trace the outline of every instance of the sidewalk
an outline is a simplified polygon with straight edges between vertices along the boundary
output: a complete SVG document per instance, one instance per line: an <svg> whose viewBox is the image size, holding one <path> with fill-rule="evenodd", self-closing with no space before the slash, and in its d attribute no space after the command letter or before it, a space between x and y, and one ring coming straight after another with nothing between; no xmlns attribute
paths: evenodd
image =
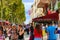
<svg viewBox="0 0 60 40"><path fill-rule="evenodd" d="M44 35L43 40L47 40L47 36L45 36ZM57 40L60 40L60 37L59 39L57 35Z"/></svg>
<svg viewBox="0 0 60 40"><path fill-rule="evenodd" d="M47 36L45 36L44 35L43 40L47 40Z"/></svg>
<svg viewBox="0 0 60 40"><path fill-rule="evenodd" d="M27 35L25 32L24 37L25 40L29 40L30 35ZM47 36L46 34L43 38L43 40L47 40ZM5 40L9 40L8 36ZM60 40L60 39L59 39L56 40ZM58 36L56 37L58 38Z"/></svg>

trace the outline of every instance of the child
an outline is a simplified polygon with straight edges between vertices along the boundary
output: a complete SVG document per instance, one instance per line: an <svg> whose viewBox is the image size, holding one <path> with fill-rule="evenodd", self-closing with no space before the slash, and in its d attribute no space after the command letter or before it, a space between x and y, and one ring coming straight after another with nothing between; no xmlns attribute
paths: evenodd
<svg viewBox="0 0 60 40"><path fill-rule="evenodd" d="M3 35L3 29L0 25L0 40L5 40L5 37Z"/></svg>

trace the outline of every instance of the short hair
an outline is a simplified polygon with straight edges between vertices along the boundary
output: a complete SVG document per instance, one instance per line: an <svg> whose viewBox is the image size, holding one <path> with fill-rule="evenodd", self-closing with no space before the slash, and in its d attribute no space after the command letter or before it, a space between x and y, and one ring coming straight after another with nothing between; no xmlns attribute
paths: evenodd
<svg viewBox="0 0 60 40"><path fill-rule="evenodd" d="M48 25L52 25L53 24L49 22Z"/></svg>

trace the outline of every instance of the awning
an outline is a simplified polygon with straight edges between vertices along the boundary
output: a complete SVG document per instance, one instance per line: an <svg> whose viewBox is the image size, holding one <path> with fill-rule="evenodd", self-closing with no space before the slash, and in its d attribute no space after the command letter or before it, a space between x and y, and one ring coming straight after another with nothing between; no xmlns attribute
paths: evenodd
<svg viewBox="0 0 60 40"><path fill-rule="evenodd" d="M48 15L41 17L35 18L32 20L37 22L38 21L43 21L47 20L47 21L51 20L58 21L59 20L59 16L58 13L54 13L52 14L46 14Z"/></svg>

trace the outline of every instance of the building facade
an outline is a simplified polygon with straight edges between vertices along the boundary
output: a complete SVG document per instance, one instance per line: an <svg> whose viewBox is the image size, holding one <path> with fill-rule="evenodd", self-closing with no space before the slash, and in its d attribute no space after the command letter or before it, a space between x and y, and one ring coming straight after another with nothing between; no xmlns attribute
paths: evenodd
<svg viewBox="0 0 60 40"><path fill-rule="evenodd" d="M44 16L43 9L44 8L38 8L38 3L39 5L40 0L34 0L34 4L32 5L31 10L32 11L30 15L30 21L32 21L32 19L39 17L40 17Z"/></svg>
<svg viewBox="0 0 60 40"><path fill-rule="evenodd" d="M58 9L58 2L60 2L60 0L34 0L34 3L31 8L32 11L30 16L31 18L31 22L32 20L33 19L39 17L45 16L47 13L48 7L49 9L49 10L53 11Z"/></svg>

